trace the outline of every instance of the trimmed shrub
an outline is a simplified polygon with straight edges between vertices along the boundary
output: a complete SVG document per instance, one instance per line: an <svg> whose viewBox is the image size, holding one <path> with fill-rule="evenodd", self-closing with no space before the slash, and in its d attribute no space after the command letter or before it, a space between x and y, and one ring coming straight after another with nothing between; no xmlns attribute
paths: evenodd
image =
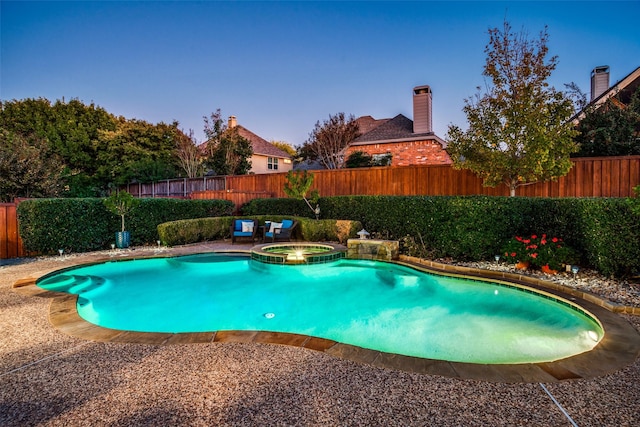
<svg viewBox="0 0 640 427"><path fill-rule="evenodd" d="M109 248L114 241L114 233L120 230L120 217L109 213L103 203L103 199L96 198L66 199L35 199L23 201L18 207L19 231L26 251L45 254L57 253L57 249L63 249L67 252L84 252ZM153 244L158 240L157 225L170 220L214 216L225 216L231 213L233 207L232 202L221 200L140 199L140 205L126 217L126 227L132 236L132 245Z"/></svg>
<svg viewBox="0 0 640 427"><path fill-rule="evenodd" d="M233 219L238 217L222 217L220 218L206 218L176 221L169 222L158 225L158 233L162 242L168 246L195 243L205 241L217 240L230 238L230 229ZM358 221L330 220L332 219L318 220L288 215L269 215L253 216L249 218L258 219L260 225L264 227L265 221L275 221L279 222L286 218L298 220L299 224L294 233L294 239L308 241L336 241L344 243L348 238L355 237L363 225Z"/></svg>
<svg viewBox="0 0 640 427"><path fill-rule="evenodd" d="M207 218L188 219L168 222L160 224L157 227L159 238L163 244L170 246L180 245L200 242L225 239L230 237L230 229L233 217L213 217Z"/></svg>

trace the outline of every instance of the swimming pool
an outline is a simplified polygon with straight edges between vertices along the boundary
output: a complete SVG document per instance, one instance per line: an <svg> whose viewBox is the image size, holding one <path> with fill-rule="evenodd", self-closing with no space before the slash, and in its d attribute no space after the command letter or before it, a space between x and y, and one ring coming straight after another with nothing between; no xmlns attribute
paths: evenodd
<svg viewBox="0 0 640 427"><path fill-rule="evenodd" d="M395 264L370 261L341 260L329 264L286 266L264 264L244 257L207 254L183 257L111 262L70 269L42 278L37 284L44 289L79 294L77 310L81 317L94 324L120 330L155 332L188 332L234 330L252 330L296 333L323 338L370 349L416 357L474 363L530 363L556 360L591 350L603 336L602 328L590 314L566 301L523 291L504 283L490 283L430 274Z"/></svg>

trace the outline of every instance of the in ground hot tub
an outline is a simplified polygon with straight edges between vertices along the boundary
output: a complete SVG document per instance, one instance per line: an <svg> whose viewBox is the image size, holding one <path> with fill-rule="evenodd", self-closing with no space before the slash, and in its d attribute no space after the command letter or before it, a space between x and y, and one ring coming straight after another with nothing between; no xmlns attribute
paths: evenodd
<svg viewBox="0 0 640 427"><path fill-rule="evenodd" d="M284 243L277 243L265 244L256 246L251 249L251 259L257 261L269 264L318 264L332 262L340 259L345 258L346 250L345 246L328 243L293 242L288 242Z"/></svg>

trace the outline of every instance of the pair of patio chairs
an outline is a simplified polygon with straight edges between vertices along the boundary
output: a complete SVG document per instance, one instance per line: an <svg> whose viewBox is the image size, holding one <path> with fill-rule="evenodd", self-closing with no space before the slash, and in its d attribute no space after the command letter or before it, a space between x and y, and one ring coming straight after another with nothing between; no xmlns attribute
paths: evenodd
<svg viewBox="0 0 640 427"><path fill-rule="evenodd" d="M234 219L231 226L231 234L232 244L241 239L250 240L251 242L255 241L258 236L258 231L262 229L262 242L291 241L292 234L298 223L297 221L289 219L285 219L280 222L270 221L266 221L264 226L260 228L258 220L254 219Z"/></svg>

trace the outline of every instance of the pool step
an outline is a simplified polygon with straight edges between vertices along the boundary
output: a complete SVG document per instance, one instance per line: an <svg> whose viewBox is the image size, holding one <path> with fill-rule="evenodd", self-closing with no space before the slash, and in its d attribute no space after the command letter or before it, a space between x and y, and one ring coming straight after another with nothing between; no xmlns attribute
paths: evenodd
<svg viewBox="0 0 640 427"><path fill-rule="evenodd" d="M69 287L75 283L75 277L70 275L59 275L59 276L47 279L42 283L41 287L47 290L57 292L68 292Z"/></svg>
<svg viewBox="0 0 640 427"><path fill-rule="evenodd" d="M103 278L96 276L76 276L76 284L69 288L68 292L74 294L79 294L91 291L99 287L105 283L105 281Z"/></svg>

